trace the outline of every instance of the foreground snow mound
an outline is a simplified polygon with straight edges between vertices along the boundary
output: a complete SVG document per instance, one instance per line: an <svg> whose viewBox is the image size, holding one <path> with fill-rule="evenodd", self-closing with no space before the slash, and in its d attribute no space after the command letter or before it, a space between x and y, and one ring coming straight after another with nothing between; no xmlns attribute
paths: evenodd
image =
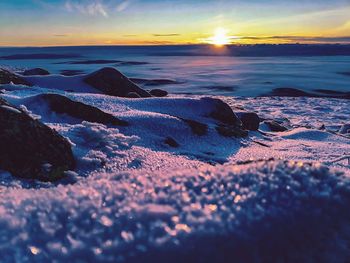
<svg viewBox="0 0 350 263"><path fill-rule="evenodd" d="M206 167L199 170L175 171L165 174L152 174L139 172L115 174L95 174L73 185L40 190L3 187L0 192L0 211L1 241L0 252L3 262L26 261L46 262L54 259L58 262L70 262L79 259L83 262L276 262L344 262L350 255L349 243L350 239L349 223L350 217L350 178L324 166L299 163L271 161L232 166Z"/></svg>

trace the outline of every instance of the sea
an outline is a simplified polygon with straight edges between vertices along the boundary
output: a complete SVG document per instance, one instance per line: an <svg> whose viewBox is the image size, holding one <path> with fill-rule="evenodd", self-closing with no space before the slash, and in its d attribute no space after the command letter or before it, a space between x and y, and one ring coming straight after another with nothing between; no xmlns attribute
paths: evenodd
<svg viewBox="0 0 350 263"><path fill-rule="evenodd" d="M0 67L6 67L20 71L26 69L39 67L48 70L52 74L60 74L64 72L74 72L78 74L90 73L103 67L114 67L130 78L135 78L151 80L161 80L162 88L174 94L198 94L228 96L257 96L267 94L275 88L294 88L306 91L320 90L320 89L345 92L350 91L350 46L336 45L317 46L307 45L273 45L218 47L212 46L188 46L85 46L63 47L36 47L16 48L10 47L0 48Z"/></svg>

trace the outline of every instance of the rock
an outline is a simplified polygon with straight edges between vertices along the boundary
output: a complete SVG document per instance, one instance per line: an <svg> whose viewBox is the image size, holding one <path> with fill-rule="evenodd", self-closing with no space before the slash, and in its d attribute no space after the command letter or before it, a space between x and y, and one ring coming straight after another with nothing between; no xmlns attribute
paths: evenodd
<svg viewBox="0 0 350 263"><path fill-rule="evenodd" d="M151 97L151 94L144 90L139 87L116 69L106 67L108 68L103 68L99 70L88 75L84 80L84 82L108 95L120 97L127 97L128 93L133 92L137 93L141 97Z"/></svg>
<svg viewBox="0 0 350 263"><path fill-rule="evenodd" d="M103 111L95 107L79 102L70 99L64 96L56 94L43 94L36 96L36 100L37 99L47 103L51 110L59 114L66 114L72 117L84 120L86 121L99 123L107 125L107 124L123 126L127 126L128 124L127 122L119 119L110 114Z"/></svg>
<svg viewBox="0 0 350 263"><path fill-rule="evenodd" d="M259 129L260 119L258 115L256 113L252 112L241 112L237 114L242 123L242 128L248 130L252 131L256 131Z"/></svg>
<svg viewBox="0 0 350 263"><path fill-rule="evenodd" d="M184 82L180 82L175 80L167 79L150 79L134 78L130 78L131 81L137 84L138 84L146 86L154 86L171 85L181 84Z"/></svg>
<svg viewBox="0 0 350 263"><path fill-rule="evenodd" d="M272 132L283 132L288 130L288 129L277 122L272 120L266 120L268 121L264 121L264 122L269 128Z"/></svg>
<svg viewBox="0 0 350 263"><path fill-rule="evenodd" d="M180 118L183 121L190 126L191 129L193 133L199 136L201 136L206 135L208 130L208 126L206 124L200 123L200 122L188 119Z"/></svg>
<svg viewBox="0 0 350 263"><path fill-rule="evenodd" d="M75 163L70 143L55 131L37 120L32 119L28 114L0 99L0 169L8 171L15 176L30 179L36 179L46 181L54 181L64 177L64 171L74 169Z"/></svg>
<svg viewBox="0 0 350 263"><path fill-rule="evenodd" d="M32 86L33 85L21 77L5 69L0 68L0 84L10 84L11 82L15 84L20 85Z"/></svg>
<svg viewBox="0 0 350 263"><path fill-rule="evenodd" d="M217 132L221 135L225 137L233 137L238 138L247 137L248 135L248 131L244 130L243 130L239 127L231 125L232 126L226 125L218 125L216 128Z"/></svg>
<svg viewBox="0 0 350 263"><path fill-rule="evenodd" d="M248 131L244 130L243 130L239 127L232 125L219 125L214 129L221 135L225 137L233 137L238 138L247 137L248 135Z"/></svg>
<svg viewBox="0 0 350 263"><path fill-rule="evenodd" d="M150 92L151 95L155 97L166 97L168 94L168 92L164 90L160 89L152 89Z"/></svg>
<svg viewBox="0 0 350 263"><path fill-rule="evenodd" d="M80 75L84 74L84 71L82 70L61 70L60 73L61 75L66 76L73 76Z"/></svg>
<svg viewBox="0 0 350 263"><path fill-rule="evenodd" d="M208 97L207 97L200 99L209 103L214 106L209 115L209 117L211 117L223 123L224 124L238 126L242 126L242 123L237 116L232 110L230 106L224 102L222 100Z"/></svg>
<svg viewBox="0 0 350 263"><path fill-rule="evenodd" d="M179 144L171 137L167 137L164 142L166 144L174 148L180 147L179 146Z"/></svg>
<svg viewBox="0 0 350 263"><path fill-rule="evenodd" d="M340 134L346 134L350 133L350 124L345 124L343 125L342 125L339 131Z"/></svg>
<svg viewBox="0 0 350 263"><path fill-rule="evenodd" d="M312 96L311 94L301 90L294 88L276 88L268 95L272 96L289 97L308 97Z"/></svg>
<svg viewBox="0 0 350 263"><path fill-rule="evenodd" d="M350 92L335 91L331 90L323 89L316 89L312 91L314 92L307 92L299 89L293 88L277 88L272 90L272 92L262 96L268 96L268 97L272 96L285 97L305 97L326 98L333 98L346 99L350 99Z"/></svg>
<svg viewBox="0 0 350 263"><path fill-rule="evenodd" d="M40 75L42 76L46 75L50 75L50 74L47 70L40 68L36 68L28 70L27 70L23 72L23 75L28 76Z"/></svg>
<svg viewBox="0 0 350 263"><path fill-rule="evenodd" d="M322 130L326 130L326 126L323 124L317 129Z"/></svg>
<svg viewBox="0 0 350 263"><path fill-rule="evenodd" d="M141 98L141 97L138 93L134 92L130 92L125 96L128 98Z"/></svg>

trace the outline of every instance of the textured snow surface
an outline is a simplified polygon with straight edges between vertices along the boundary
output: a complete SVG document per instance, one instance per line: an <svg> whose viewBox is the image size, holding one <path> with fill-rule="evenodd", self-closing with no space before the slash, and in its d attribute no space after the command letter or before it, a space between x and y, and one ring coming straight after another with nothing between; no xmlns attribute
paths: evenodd
<svg viewBox="0 0 350 263"><path fill-rule="evenodd" d="M167 262L193 261L214 262L345 262L350 256L349 244L350 233L349 228L350 182L349 178L324 166L293 162L270 161L238 166L204 167L198 170L185 170L162 173L130 172L109 174L97 173L72 185L62 185L47 189L0 188L0 223L1 241L0 252L2 262L26 261L45 262L52 260L71 262L78 258L83 262Z"/></svg>
<svg viewBox="0 0 350 263"><path fill-rule="evenodd" d="M64 92L65 86L54 91L71 98L99 108L129 123L129 127L115 127L74 119L68 116L52 113L47 106L38 102L35 95L55 90L37 87L28 88L18 85L4 85L7 89L2 97L58 131L71 142L78 166L76 170L67 172L67 179L56 183L44 183L16 179L5 171L0 171L0 262L64 262L138 262L345 262L350 256L349 204L350 200L349 165L347 161L331 162L344 154L350 154L350 139L333 133L344 123L349 122L350 109L346 100L303 98L222 98L232 106L256 112L263 118L282 121L289 128L288 132L272 133L261 123L260 128L263 132L249 132L249 137L244 139L224 138L215 131L215 120L207 117L211 105L200 97L177 96L166 98L138 99L123 99L97 94ZM181 117L208 124L208 133L203 136L195 135ZM163 142L169 135L181 145L174 149ZM50 84L49 78L38 79L43 86ZM272 158L277 161L248 161ZM318 129L324 123L326 130Z"/></svg>

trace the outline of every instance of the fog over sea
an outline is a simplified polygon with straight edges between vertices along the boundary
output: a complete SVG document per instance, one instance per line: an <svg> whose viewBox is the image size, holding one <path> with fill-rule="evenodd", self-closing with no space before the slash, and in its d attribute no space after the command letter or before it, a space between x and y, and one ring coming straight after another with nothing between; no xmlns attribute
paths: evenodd
<svg viewBox="0 0 350 263"><path fill-rule="evenodd" d="M64 71L67 75L88 73L100 68L108 66L114 67L130 78L162 80L162 88L172 93L235 96L254 96L268 94L272 89L285 87L299 89L307 92L320 89L346 92L350 90L350 47L346 45L272 45L217 47L201 46L192 46L105 46L67 47L32 48L0 48L0 65L16 69L40 67L46 69L54 74L60 74Z"/></svg>

